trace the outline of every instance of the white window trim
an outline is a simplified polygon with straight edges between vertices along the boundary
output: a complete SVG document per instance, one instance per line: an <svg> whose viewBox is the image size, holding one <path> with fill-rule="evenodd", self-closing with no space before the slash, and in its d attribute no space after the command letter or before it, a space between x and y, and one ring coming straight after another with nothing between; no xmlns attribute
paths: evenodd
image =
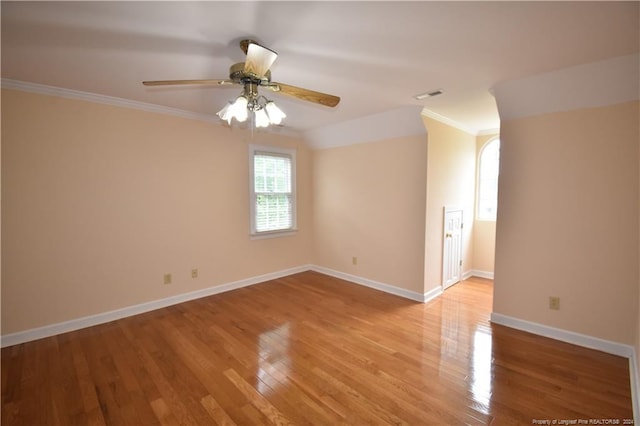
<svg viewBox="0 0 640 426"><path fill-rule="evenodd" d="M254 240L290 236L297 234L297 207L296 184L297 177L296 162L296 150L262 145L249 144L249 193L250 215L250 239ZM256 152L279 154L286 155L291 157L291 180L292 224L291 228L281 230L256 232L256 211L255 207L256 201L256 195L254 191L254 156Z"/></svg>
<svg viewBox="0 0 640 426"><path fill-rule="evenodd" d="M481 169L481 163L482 155L489 144L490 144L496 140L500 140L500 136L496 135L485 142L482 147L478 153L477 159L476 186L476 193L475 220L481 222L496 222L498 218L488 218L480 215L480 191L481 181L480 177Z"/></svg>

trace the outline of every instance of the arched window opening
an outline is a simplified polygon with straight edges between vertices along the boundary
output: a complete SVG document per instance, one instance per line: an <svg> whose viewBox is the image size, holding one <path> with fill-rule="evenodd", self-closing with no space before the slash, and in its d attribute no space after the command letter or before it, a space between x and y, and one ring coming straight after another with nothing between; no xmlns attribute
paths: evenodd
<svg viewBox="0 0 640 426"><path fill-rule="evenodd" d="M479 220L496 220L497 211L499 166L500 156L500 140L496 138L487 143L483 148L480 154L479 163L478 186L478 198L477 215Z"/></svg>

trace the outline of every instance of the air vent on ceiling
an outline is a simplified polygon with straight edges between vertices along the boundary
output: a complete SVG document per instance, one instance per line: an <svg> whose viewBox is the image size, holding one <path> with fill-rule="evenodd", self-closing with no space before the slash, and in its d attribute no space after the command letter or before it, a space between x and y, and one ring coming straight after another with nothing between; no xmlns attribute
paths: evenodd
<svg viewBox="0 0 640 426"><path fill-rule="evenodd" d="M416 95L413 97L417 100L423 100L425 99L441 95L445 92L441 89L436 89L438 90L435 90Z"/></svg>

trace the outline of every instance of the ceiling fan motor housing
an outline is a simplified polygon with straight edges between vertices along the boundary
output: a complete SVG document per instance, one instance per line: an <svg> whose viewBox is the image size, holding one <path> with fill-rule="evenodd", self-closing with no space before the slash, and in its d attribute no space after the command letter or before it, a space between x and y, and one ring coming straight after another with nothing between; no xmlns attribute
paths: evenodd
<svg viewBox="0 0 640 426"><path fill-rule="evenodd" d="M267 70L263 76L258 76L252 73L248 73L244 71L245 63L236 63L230 67L229 74L230 79L235 83L240 84L253 83L259 85L268 85L271 80L271 71Z"/></svg>

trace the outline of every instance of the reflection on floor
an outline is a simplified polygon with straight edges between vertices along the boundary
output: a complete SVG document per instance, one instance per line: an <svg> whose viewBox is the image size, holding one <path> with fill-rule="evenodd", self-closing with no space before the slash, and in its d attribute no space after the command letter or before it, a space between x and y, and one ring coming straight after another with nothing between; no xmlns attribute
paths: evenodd
<svg viewBox="0 0 640 426"><path fill-rule="evenodd" d="M254 286L190 302L79 331L2 349L2 424L19 425L70 424L353 424L533 424L537 421L622 420L632 418L628 360L490 324L492 281L471 278L448 289L442 296L424 305L309 271Z"/></svg>

